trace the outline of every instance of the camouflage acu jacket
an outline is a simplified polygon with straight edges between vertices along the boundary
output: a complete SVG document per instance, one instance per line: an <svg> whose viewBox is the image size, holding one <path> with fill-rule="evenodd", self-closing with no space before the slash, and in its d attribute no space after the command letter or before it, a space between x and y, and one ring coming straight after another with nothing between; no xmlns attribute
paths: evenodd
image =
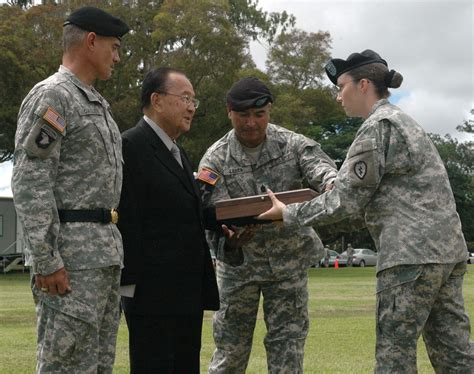
<svg viewBox="0 0 474 374"><path fill-rule="evenodd" d="M326 224L340 220L362 211L368 228L379 252L378 271L402 264L454 263L466 260L467 252L453 195L444 165L434 145L424 131L412 118L384 99L377 102L374 106L371 113L359 130L335 181L335 189L314 199L310 202L288 205L283 212L284 224L301 226Z"/></svg>
<svg viewBox="0 0 474 374"><path fill-rule="evenodd" d="M270 123L267 128L267 137L264 143L257 163L255 165L244 151L233 130L228 133L209 148L201 160L199 168L209 168L221 175L213 189L205 189L203 195L204 206L211 206L218 200L262 194L267 186L275 192L303 188L303 181L307 181L312 188L322 192L326 183L331 183L337 173L334 163L321 149L318 143L301 135ZM306 271L309 266L317 263L323 254L323 245L313 229L309 227L292 228L278 227L269 224L260 226L253 239L243 247L244 263L239 266L233 266L222 262L217 271L225 277L256 280L283 279L293 276L298 272ZM210 245L217 253L218 261L223 244L218 234L208 232Z"/></svg>
<svg viewBox="0 0 474 374"><path fill-rule="evenodd" d="M23 101L20 109L16 134L12 186L15 205L25 237L27 247L32 259L34 271L45 275L53 272L64 266L68 269L89 269L122 264L123 252L120 233L114 224L90 223L59 223L58 209L77 209L114 208L118 206L122 181L122 164L121 141L119 130L111 115L109 105L97 91L81 82L65 67L61 66L58 72L35 86Z"/></svg>

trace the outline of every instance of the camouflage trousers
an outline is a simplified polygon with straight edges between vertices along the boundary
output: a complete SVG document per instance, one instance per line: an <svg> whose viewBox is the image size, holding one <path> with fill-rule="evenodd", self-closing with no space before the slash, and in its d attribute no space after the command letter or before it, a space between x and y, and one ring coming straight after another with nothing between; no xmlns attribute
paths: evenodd
<svg viewBox="0 0 474 374"><path fill-rule="evenodd" d="M303 273L286 280L270 281L251 281L232 279L218 278L218 282L221 306L219 311L214 314L213 321L213 333L216 346L209 369L209 373L219 373L232 374L245 373L247 367L252 345L252 341L259 305L260 295L263 295L263 305L264 319L267 331L264 341L267 357L268 372L274 374L283 374L287 373L296 374L303 373L304 346L309 327L308 309L307 273Z"/></svg>
<svg viewBox="0 0 474 374"><path fill-rule="evenodd" d="M119 296L120 268L116 266L103 268L77 271L68 271L72 291L64 296L52 296L37 290L33 283L33 293L36 304L38 340L37 351L37 373L75 373L79 374L106 373L112 373L115 356L115 346L120 317Z"/></svg>
<svg viewBox="0 0 474 374"><path fill-rule="evenodd" d="M474 373L474 357L470 344L470 321L465 311L462 293L463 277L466 271L466 262L455 264L445 264L407 265L390 268L379 273L377 280L377 314L376 337L376 373L417 373L416 353L418 337L422 334L431 363L436 373Z"/></svg>

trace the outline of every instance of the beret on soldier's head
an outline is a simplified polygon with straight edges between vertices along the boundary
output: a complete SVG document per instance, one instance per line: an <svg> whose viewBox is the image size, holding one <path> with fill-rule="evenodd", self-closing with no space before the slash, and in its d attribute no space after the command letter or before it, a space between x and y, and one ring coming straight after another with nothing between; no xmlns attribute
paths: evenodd
<svg viewBox="0 0 474 374"><path fill-rule="evenodd" d="M346 60L340 59L332 59L326 64L325 69L328 76L332 83L337 84L338 77L344 73L354 69L361 66L373 63L381 63L387 66L387 62L383 59L375 52L369 49L367 49L360 53L352 53Z"/></svg>
<svg viewBox="0 0 474 374"><path fill-rule="evenodd" d="M251 108L260 108L266 105L270 102L273 102L273 97L267 86L256 77L246 77L235 83L227 93L227 103L231 110L236 111L244 111Z"/></svg>
<svg viewBox="0 0 474 374"><path fill-rule="evenodd" d="M85 6L73 12L64 23L63 26L71 24L87 31L94 32L99 35L104 36L110 36L120 38L130 30L127 24L101 9L89 6Z"/></svg>

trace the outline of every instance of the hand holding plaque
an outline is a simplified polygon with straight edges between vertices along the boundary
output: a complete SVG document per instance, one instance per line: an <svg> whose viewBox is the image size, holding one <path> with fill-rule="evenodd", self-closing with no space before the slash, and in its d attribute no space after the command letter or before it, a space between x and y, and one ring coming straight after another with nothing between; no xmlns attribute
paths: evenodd
<svg viewBox="0 0 474 374"><path fill-rule="evenodd" d="M270 189L267 189L268 196L269 196L272 203L272 207L268 210L256 217L257 219L262 220L269 220L277 222L279 222L283 220L283 211L286 206L287 205L280 201Z"/></svg>
<svg viewBox="0 0 474 374"><path fill-rule="evenodd" d="M232 225L241 226L252 224L270 223L274 220L270 217L257 220L257 216L271 209L273 205L270 196L266 194L217 201L215 204L217 221L228 226ZM284 204L288 204L307 201L319 195L316 191L309 188L275 193L274 196Z"/></svg>

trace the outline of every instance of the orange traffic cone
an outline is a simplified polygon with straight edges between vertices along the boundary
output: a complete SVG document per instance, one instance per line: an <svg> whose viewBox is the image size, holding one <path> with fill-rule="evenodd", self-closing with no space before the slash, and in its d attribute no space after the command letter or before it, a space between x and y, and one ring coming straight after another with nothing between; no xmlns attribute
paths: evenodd
<svg viewBox="0 0 474 374"><path fill-rule="evenodd" d="M336 257L334 265L335 269L338 269L339 267L339 263L337 258Z"/></svg>

